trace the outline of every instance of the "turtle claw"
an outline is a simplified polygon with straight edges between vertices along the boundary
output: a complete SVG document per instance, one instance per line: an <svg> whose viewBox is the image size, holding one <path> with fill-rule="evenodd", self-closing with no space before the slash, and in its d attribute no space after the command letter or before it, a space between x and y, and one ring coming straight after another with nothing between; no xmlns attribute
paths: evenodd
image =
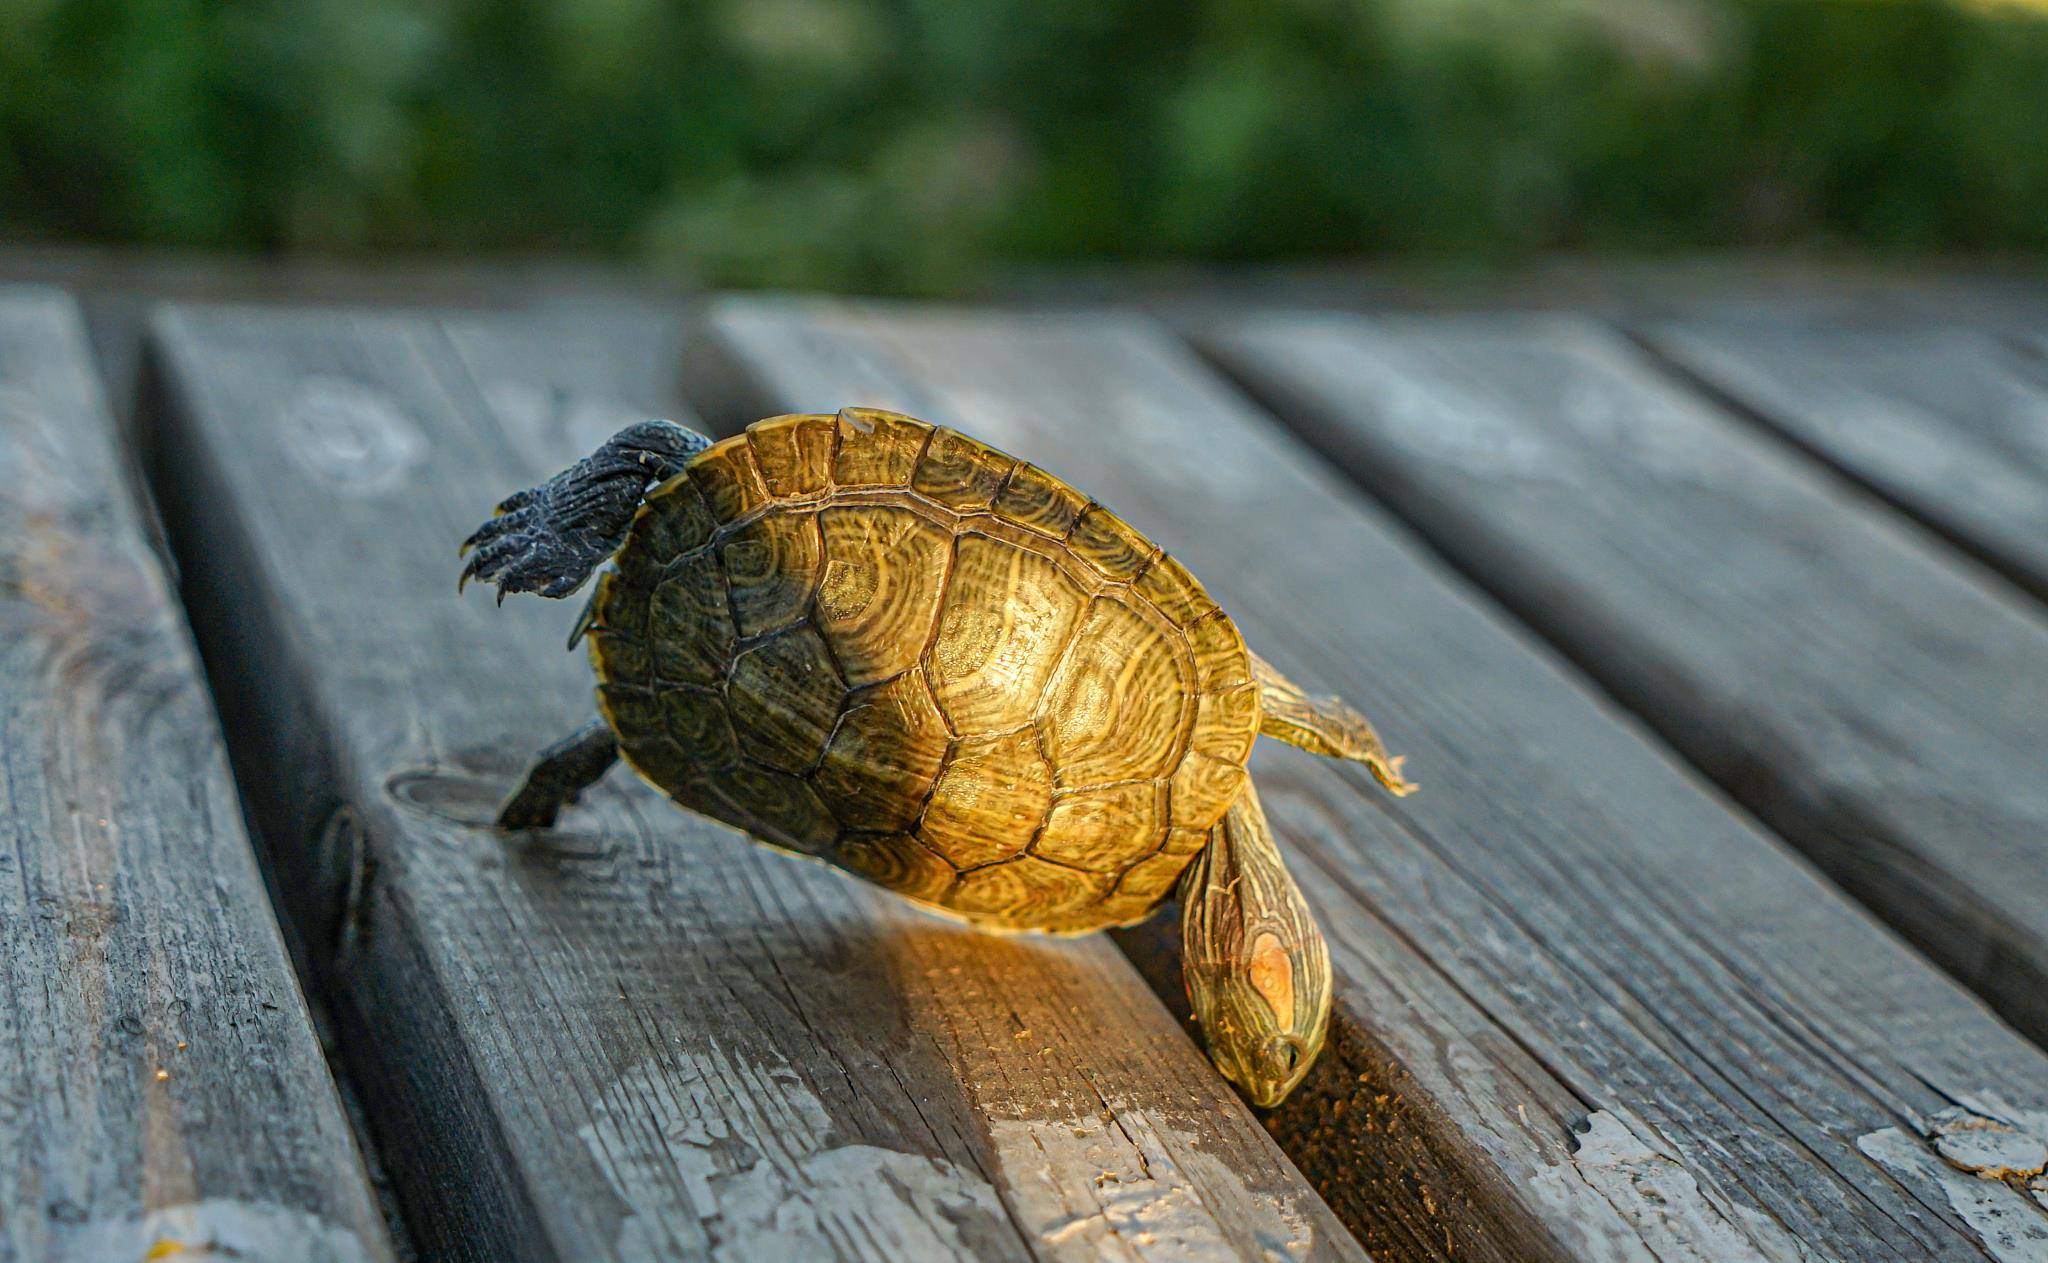
<svg viewBox="0 0 2048 1263"><path fill-rule="evenodd" d="M709 439L669 422L647 422L626 428L591 455L541 484L513 493L463 542L458 555L467 559L457 584L460 591L471 578L497 586L500 604L506 595L524 592L557 599L572 594L619 548L650 484L679 471L688 457L708 445Z"/></svg>

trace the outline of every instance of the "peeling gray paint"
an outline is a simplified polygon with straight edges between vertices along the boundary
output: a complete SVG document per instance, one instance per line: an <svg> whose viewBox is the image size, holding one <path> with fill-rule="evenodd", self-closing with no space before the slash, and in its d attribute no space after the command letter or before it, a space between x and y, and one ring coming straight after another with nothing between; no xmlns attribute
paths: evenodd
<svg viewBox="0 0 2048 1263"><path fill-rule="evenodd" d="M2027 1179L2041 1174L2048 1165L2048 1141L1999 1119L1956 1108L1941 1112L1929 1120L1935 1150L1947 1161L1962 1170L1994 1179Z"/></svg>
<svg viewBox="0 0 2048 1263"><path fill-rule="evenodd" d="M641 1064L620 1077L593 1106L596 1120L577 1132L625 1210L614 1239L617 1255L627 1258L685 1255L735 1263L771 1258L818 1258L860 1253L889 1257L1015 1257L1020 1229L1036 1257L1080 1263L1236 1263L1247 1258L1290 1263L1309 1257L1317 1240L1306 1210L1290 1198L1252 1198L1223 1210L1206 1204L1201 1190L1241 1183L1226 1165L1144 1110L1099 1108L1062 1119L989 1121L991 1171L987 1176L956 1163L845 1140L814 1090L789 1066L757 1064L714 1047L662 1068ZM759 1119L732 1117L735 1109L760 1113ZM1081 1185L1074 1173L1093 1171L1093 1180Z"/></svg>
<svg viewBox="0 0 2048 1263"><path fill-rule="evenodd" d="M627 1211L618 1228L615 1252L623 1258L705 1255L722 1263L747 1263L766 1258L824 1258L850 1253L834 1244L855 1239L883 1258L989 1254L978 1246L1011 1234L995 1191L981 1176L949 1162L838 1139L824 1105L786 1066L765 1071L714 1050L685 1055L682 1075L641 1064L620 1077L595 1105L596 1121L578 1133ZM726 1116L737 1098L764 1115L758 1127L736 1126Z"/></svg>
<svg viewBox="0 0 2048 1263"><path fill-rule="evenodd" d="M1613 1112L1601 1109L1586 1117L1570 1161L1541 1172L1532 1183L1540 1198L1569 1212L1587 1228L1587 1256L1603 1260L1655 1260L1659 1263L1804 1263L1811 1255L1781 1224L1751 1207L1738 1205L1702 1186L1667 1145L1647 1141Z"/></svg>
<svg viewBox="0 0 2048 1263"><path fill-rule="evenodd" d="M1938 1186L1955 1213L1972 1229L1986 1253L1999 1263L2048 1263L2048 1214L2004 1181L1964 1171L1937 1155L1931 1145L1897 1128L1886 1128L1860 1137L1857 1148L1911 1187Z"/></svg>
<svg viewBox="0 0 2048 1263"><path fill-rule="evenodd" d="M355 1233L307 1212L279 1206L226 1199L209 1199L157 1209L126 1220L87 1223L63 1242L57 1256L58 1263L142 1263L146 1260L236 1260L242 1263L369 1263L372 1257Z"/></svg>
<svg viewBox="0 0 2048 1263"><path fill-rule="evenodd" d="M1112 1120L1100 1112L1062 1120L997 1120L989 1131L1017 1219L1058 1257L1080 1260L1186 1260L1192 1263L1235 1261L1245 1257L1242 1246L1220 1235L1218 1225L1233 1218L1205 1204L1199 1189L1205 1184L1227 1187L1238 1180L1218 1163L1143 1111L1118 1107ZM1292 1198L1257 1202L1237 1220L1257 1258L1283 1263L1307 1257L1314 1244L1313 1230ZM1087 1202L1075 1204L1070 1180L1058 1178L1063 1172L1097 1170ZM1189 1169L1213 1163L1211 1171Z"/></svg>

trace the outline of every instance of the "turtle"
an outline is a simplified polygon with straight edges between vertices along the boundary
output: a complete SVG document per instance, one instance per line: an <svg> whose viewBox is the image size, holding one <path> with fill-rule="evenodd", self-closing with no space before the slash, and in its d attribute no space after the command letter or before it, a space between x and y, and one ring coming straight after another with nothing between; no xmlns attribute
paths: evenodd
<svg viewBox="0 0 2048 1263"><path fill-rule="evenodd" d="M1103 505L1053 475L956 430L876 408L771 417L719 442L670 420L635 423L550 480L512 495L463 543L461 579L561 599L604 567L568 643L585 642L597 680L597 719L545 750L496 818L503 830L543 829L620 760L682 806L734 826L769 846L824 862L983 930L1080 934L1145 921L1177 893L1182 911L1184 981L1213 1063L1258 1106L1277 1106L1308 1072L1325 1039L1332 983L1326 945L1278 850L1246 766L1259 734L1363 765L1394 795L1413 789L1367 719L1335 697L1312 697L1247 648L1238 627L1185 567Z"/></svg>

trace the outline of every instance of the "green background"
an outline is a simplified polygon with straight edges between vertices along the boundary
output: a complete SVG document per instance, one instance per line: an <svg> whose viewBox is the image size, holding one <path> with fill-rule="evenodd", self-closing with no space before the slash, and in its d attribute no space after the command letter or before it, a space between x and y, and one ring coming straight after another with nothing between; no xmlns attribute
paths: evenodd
<svg viewBox="0 0 2048 1263"><path fill-rule="evenodd" d="M7 237L341 253L398 249L606 253L718 282L947 291L1004 269L1050 262L1511 256L1553 249L1660 251L1756 246L1910 252L2039 251L2048 244L2048 15L2020 7L1971 8L1940 0L723 0L691 5L622 0L423 4L378 0L0 0L0 229Z"/></svg>

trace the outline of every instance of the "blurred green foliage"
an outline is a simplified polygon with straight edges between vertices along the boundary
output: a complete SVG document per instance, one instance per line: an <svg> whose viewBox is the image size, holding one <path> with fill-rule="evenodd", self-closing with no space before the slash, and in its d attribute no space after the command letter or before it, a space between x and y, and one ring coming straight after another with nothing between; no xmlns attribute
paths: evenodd
<svg viewBox="0 0 2048 1263"><path fill-rule="evenodd" d="M610 251L653 260L724 282L936 290L968 282L992 266L1053 259L1241 260L1346 255L1771 244L1923 250L2048 248L2048 17L2018 8L1966 8L1944 0L706 0L688 4L633 0L0 0L0 212L8 235L287 249L425 248Z"/></svg>

